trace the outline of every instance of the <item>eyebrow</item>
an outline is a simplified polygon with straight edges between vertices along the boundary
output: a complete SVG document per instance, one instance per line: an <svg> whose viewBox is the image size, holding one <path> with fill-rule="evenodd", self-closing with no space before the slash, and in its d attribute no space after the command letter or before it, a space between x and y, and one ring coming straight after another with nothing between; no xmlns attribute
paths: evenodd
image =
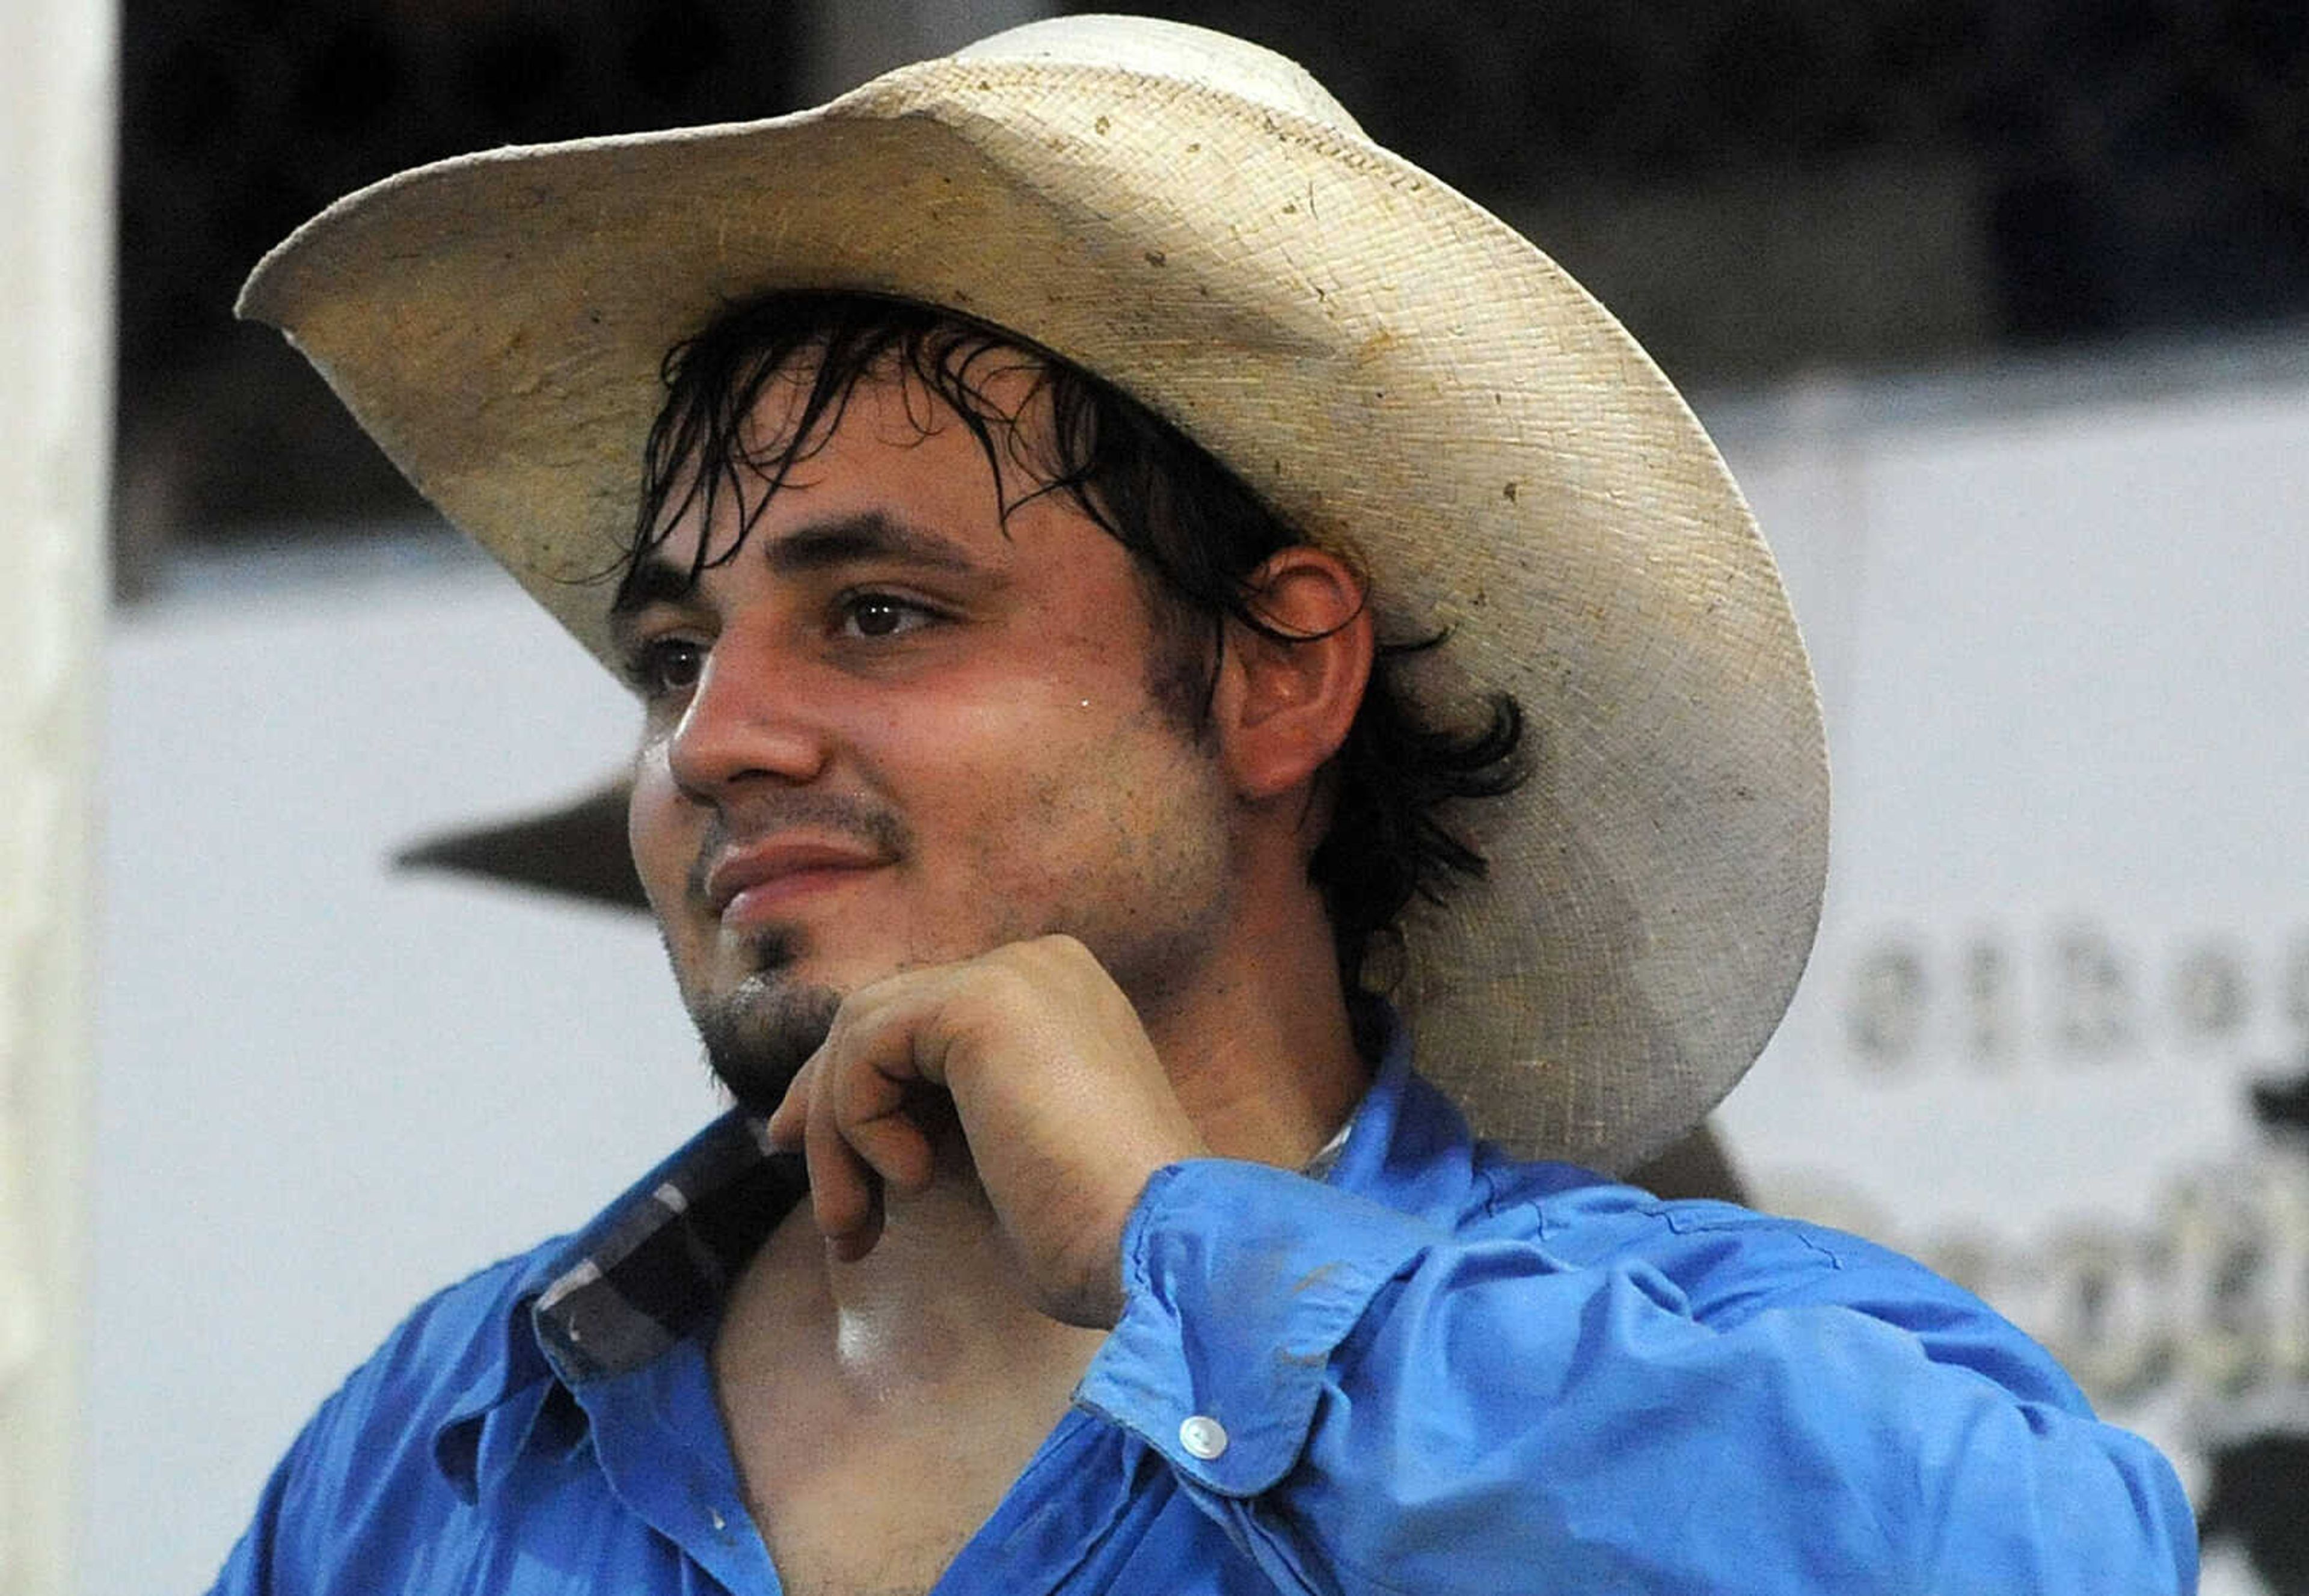
<svg viewBox="0 0 2309 1596"><path fill-rule="evenodd" d="M761 546L762 556L774 574L792 576L877 559L960 574L977 573L982 564L964 545L924 527L902 521L883 511L872 510L807 524ZM614 626L658 603L680 603L693 599L698 578L688 566L652 552L636 563L621 581L609 613Z"/></svg>

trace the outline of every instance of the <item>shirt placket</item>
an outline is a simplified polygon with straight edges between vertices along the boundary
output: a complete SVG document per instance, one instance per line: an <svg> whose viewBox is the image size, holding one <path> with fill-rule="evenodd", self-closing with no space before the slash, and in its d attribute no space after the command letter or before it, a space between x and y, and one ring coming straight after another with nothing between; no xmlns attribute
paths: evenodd
<svg viewBox="0 0 2309 1596"><path fill-rule="evenodd" d="M730 1458L702 1344L689 1339L630 1373L588 1381L575 1392L589 1418L596 1456L612 1493L627 1508L679 1548L695 1568L732 1596L774 1596L783 1590L765 1544L747 1508L734 1464Z"/></svg>

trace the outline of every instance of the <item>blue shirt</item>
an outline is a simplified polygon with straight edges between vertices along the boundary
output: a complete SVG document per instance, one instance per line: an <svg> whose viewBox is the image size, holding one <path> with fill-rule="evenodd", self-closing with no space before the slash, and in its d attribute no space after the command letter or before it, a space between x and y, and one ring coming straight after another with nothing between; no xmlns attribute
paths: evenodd
<svg viewBox="0 0 2309 1596"><path fill-rule="evenodd" d="M936 1588L942 1593L1260 1592L1870 1592L2117 1596L2193 1590L2196 1542L2186 1501L2166 1463L2140 1438L2101 1424L2050 1357L1975 1298L1907 1260L1848 1236L1714 1202L1665 1202L1568 1166L1519 1163L1470 1138L1457 1110L1414 1073L1397 1045L1323 1179L1213 1158L1172 1166L1154 1175L1124 1234L1127 1307L1053 1433ZM490 1268L425 1303L319 1410L275 1472L216 1591L300 1595L777 1592L778 1576L748 1514L714 1402L706 1355L726 1284L802 1189L793 1160L765 1150L757 1123L733 1115L711 1126L575 1237Z"/></svg>

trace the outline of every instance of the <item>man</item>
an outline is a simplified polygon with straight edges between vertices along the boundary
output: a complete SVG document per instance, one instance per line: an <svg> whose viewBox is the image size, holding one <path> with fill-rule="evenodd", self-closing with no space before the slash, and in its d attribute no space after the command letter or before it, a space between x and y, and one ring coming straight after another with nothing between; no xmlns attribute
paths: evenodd
<svg viewBox="0 0 2309 1596"><path fill-rule="evenodd" d="M577 1236L488 1270L423 1305L307 1427L224 1573L226 1591L2176 1591L2194 1578L2187 1507L2161 1459L2093 1418L2044 1354L1953 1287L1859 1242L1716 1204L1671 1205L1578 1167L1625 1168L1691 1127L1746 1065L1779 1015L1811 939L1823 871L1825 785L1811 681L1770 559L1697 424L1618 326L1525 241L1381 149L1287 62L1198 30L1088 17L1024 29L779 122L480 156L403 176L325 213L258 268L243 308L286 326L411 476L637 691L644 710L629 837L685 998L738 1107ZM1476 1144L1434 1080L1487 1132L1551 1163Z"/></svg>

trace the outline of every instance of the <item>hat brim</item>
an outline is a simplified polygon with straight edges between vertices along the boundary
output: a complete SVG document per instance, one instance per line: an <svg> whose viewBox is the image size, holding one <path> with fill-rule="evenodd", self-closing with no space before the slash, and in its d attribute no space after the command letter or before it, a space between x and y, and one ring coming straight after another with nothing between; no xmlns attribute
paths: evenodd
<svg viewBox="0 0 2309 1596"><path fill-rule="evenodd" d="M778 287L860 289L945 306L1014 331L1113 382L1193 436L1316 543L1354 551L1372 575L1380 620L1397 635L1449 634L1411 666L1417 690L1448 709L1511 691L1533 724L1537 768L1520 793L1457 817L1491 863L1486 880L1409 916L1400 1003L1425 1071L1459 1097L1480 1130L1521 1150L1624 1169L1691 1126L1750 1064L1783 1012L1813 939L1825 871L1827 785L1817 696L1777 570L1728 473L1682 399L1619 325L1536 247L1467 199L1355 133L1184 76L1075 60L976 56L903 68L820 108L762 122L491 152L407 172L333 205L264 259L244 291L240 310L286 330L411 480L607 664L610 577L631 532L642 441L662 399L662 359L723 306Z"/></svg>

